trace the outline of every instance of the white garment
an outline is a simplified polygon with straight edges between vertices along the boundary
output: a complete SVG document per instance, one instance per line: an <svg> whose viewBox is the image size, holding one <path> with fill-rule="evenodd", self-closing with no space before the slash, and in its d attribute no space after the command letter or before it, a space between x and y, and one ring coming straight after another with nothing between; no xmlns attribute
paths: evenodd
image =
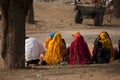
<svg viewBox="0 0 120 80"><path fill-rule="evenodd" d="M37 39L33 38L27 38L25 41L25 60L28 61L38 59L40 58L40 54L44 54L45 51L43 45L40 43L39 42Z"/></svg>

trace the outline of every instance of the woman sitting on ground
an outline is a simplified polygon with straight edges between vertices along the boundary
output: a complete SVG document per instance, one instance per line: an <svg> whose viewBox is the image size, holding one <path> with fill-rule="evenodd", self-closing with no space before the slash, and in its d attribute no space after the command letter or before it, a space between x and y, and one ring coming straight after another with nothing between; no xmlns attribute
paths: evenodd
<svg viewBox="0 0 120 80"><path fill-rule="evenodd" d="M114 54L113 45L111 39L109 35L106 31L104 31L99 34L101 39L100 41L102 42L103 46L103 48L107 48L110 49L110 54L111 58L110 56L110 61L113 61L115 58Z"/></svg>
<svg viewBox="0 0 120 80"><path fill-rule="evenodd" d="M72 35L74 39L74 40L71 44L70 48L68 49L70 49L69 52L70 52L69 55L69 59L68 63L71 65L82 64L88 64L90 59L91 59L91 56L88 46L83 37L78 31L77 33L76 33Z"/></svg>
<svg viewBox="0 0 120 80"><path fill-rule="evenodd" d="M110 38L107 32L103 31L105 32L102 32L99 34L97 39L95 40L94 45L93 51L92 54L93 54L92 61L95 63L109 63L109 62L114 60L114 53L112 43Z"/></svg>
<svg viewBox="0 0 120 80"><path fill-rule="evenodd" d="M58 32L52 32L50 35L50 39L46 41L46 52L44 57L44 61L45 60L47 64L51 65L54 64L58 64L63 61L64 55L65 55L67 51L65 46L62 40L62 37L60 33Z"/></svg>
<svg viewBox="0 0 120 80"><path fill-rule="evenodd" d="M103 45L101 41L100 42L101 39L99 35L98 34L98 38L95 39L94 43L94 47L92 53L93 56L92 57L91 63L109 63L110 57L110 49L103 47Z"/></svg>
<svg viewBox="0 0 120 80"><path fill-rule="evenodd" d="M26 63L25 61L26 66L25 64L26 67L30 65L28 64L33 64L38 65L40 61L40 57L42 59L45 52L43 45L35 38L30 37L26 37L25 42L25 57Z"/></svg>

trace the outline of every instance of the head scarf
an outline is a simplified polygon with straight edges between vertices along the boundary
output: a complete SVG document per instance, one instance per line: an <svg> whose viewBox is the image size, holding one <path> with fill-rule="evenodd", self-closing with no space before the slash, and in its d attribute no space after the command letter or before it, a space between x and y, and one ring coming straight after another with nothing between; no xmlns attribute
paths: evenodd
<svg viewBox="0 0 120 80"><path fill-rule="evenodd" d="M53 32L50 34L50 38L53 38L55 34L55 32Z"/></svg>
<svg viewBox="0 0 120 80"><path fill-rule="evenodd" d="M75 32L77 33L72 34L73 38L76 39L80 36L81 36L79 32Z"/></svg>
<svg viewBox="0 0 120 80"><path fill-rule="evenodd" d="M45 47L47 48L49 41L52 40L53 36L54 38L55 32L51 32L53 33L50 33L50 37L45 40Z"/></svg>
<svg viewBox="0 0 120 80"><path fill-rule="evenodd" d="M111 53L111 56L110 61L113 61L114 59L114 52L112 42L110 38L108 33L105 31L104 31L99 34L100 36L101 41L100 39L101 43L102 42L103 47L110 49Z"/></svg>

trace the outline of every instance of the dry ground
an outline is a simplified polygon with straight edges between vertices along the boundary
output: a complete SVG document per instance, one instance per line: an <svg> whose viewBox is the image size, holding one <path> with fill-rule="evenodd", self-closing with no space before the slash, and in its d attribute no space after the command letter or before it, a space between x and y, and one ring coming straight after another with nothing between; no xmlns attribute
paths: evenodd
<svg viewBox="0 0 120 80"><path fill-rule="evenodd" d="M108 21L108 17L105 14L103 26L100 27L100 26L97 27L93 25L93 20L91 19L89 20L85 19L83 23L84 24L78 24L74 23L74 15L75 13L73 4L69 4L63 3L59 0L59 2L53 2L48 3L44 2L36 2L34 3L35 19L35 24L27 24L26 27L26 33L28 36L32 36L38 39L39 41L44 42L44 39L50 35L48 34L52 31L60 31L63 36L68 43L71 43L72 39L71 34L77 31L79 31L84 37L88 44L90 48L90 50L92 50L93 44L93 42L95 38L99 33L103 31L107 31L109 33L113 43L114 47L117 47L117 43L120 38L120 20L115 18L116 17L112 17L112 21L111 25ZM98 80L120 80L120 75L119 77L120 71L120 64L117 60L109 64L103 64L89 65L85 65L79 66L81 65L71 66L66 65L62 66L60 65L46 66L38 66L34 68L36 69L31 69L13 70L4 70L3 67L3 62L1 56L0 58L0 80L74 80Z"/></svg>

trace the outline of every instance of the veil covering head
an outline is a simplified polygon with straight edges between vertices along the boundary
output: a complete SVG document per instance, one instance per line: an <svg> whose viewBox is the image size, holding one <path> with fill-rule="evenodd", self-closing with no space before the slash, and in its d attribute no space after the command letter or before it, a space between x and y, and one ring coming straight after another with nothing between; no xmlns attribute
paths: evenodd
<svg viewBox="0 0 120 80"><path fill-rule="evenodd" d="M79 37L80 36L81 36L79 32L77 32L71 35L75 38L75 39Z"/></svg>
<svg viewBox="0 0 120 80"><path fill-rule="evenodd" d="M51 36L45 40L45 47L47 48L48 47L48 43L49 43L51 39L52 41L53 36L54 38L55 32L52 32L52 34L51 32L49 36Z"/></svg>

